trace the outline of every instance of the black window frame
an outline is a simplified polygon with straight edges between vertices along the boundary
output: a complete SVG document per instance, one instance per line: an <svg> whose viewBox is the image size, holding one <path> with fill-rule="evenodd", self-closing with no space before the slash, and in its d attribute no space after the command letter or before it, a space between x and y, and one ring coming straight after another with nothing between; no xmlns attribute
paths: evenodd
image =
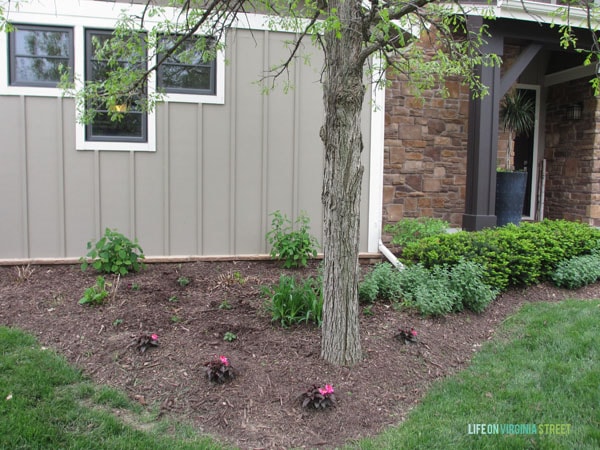
<svg viewBox="0 0 600 450"><path fill-rule="evenodd" d="M69 72L71 81L73 80L74 66L74 32L73 27L63 26L56 26L18 23L13 25L15 29L8 34L7 44L8 48L8 86L15 86L40 87L52 88L56 88L61 80L43 81L23 81L18 79L17 68L17 58L24 57L39 59L43 58L58 59L66 59L61 57L47 55L45 56L17 55L16 46L16 33L23 31L67 32L69 40L69 51L67 68Z"/></svg>
<svg viewBox="0 0 600 450"><path fill-rule="evenodd" d="M216 58L215 58L208 62L200 64L189 64L178 62L169 62L169 59L174 57L170 56L160 65L156 73L156 77L157 89L162 89L165 93L197 95L205 95L216 96L217 92L216 82L217 80L217 71ZM189 67L210 67L210 86L206 89L165 86L163 84L163 71L165 66L178 66ZM190 39L197 39L204 38L208 40L215 40L207 36L194 36ZM157 57L159 61L163 57L164 53L158 53ZM176 38L181 35L170 35L171 38Z"/></svg>
<svg viewBox="0 0 600 450"><path fill-rule="evenodd" d="M125 120L135 114L141 116L141 125L140 136L101 135L94 135L94 123L85 125L85 141L92 142L114 142L137 143L148 143L148 113L144 111L135 111L133 112L125 112L121 121ZM86 81L93 79L93 66L92 64L94 52L93 43L93 35L113 36L113 30L92 28L86 28L84 33L85 47L85 58L84 77ZM96 110L99 112L108 112L108 110ZM141 63L146 64L146 59ZM145 90L144 95L147 95L147 90ZM147 49L143 49L145 50L147 54Z"/></svg>

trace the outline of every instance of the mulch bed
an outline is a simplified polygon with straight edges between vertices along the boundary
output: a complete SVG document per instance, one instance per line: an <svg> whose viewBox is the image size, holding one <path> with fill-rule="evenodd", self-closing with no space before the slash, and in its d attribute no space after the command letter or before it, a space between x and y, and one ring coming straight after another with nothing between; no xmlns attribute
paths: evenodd
<svg viewBox="0 0 600 450"><path fill-rule="evenodd" d="M22 328L37 336L42 345L55 349L97 383L114 386L149 408L159 408L159 413L187 421L224 442L244 448L336 447L351 440L375 434L387 427L402 422L433 382L465 368L482 343L490 339L499 324L525 301L556 301L566 298L600 298L600 286L596 284L576 291L568 291L544 284L526 289L515 289L503 294L482 314L464 312L440 318L424 318L414 312L394 309L391 305L378 303L371 308L372 315L361 314L361 333L364 361L353 367L335 367L320 360L320 332L315 326L305 325L284 329L272 323L262 308L261 286L275 283L283 272L304 276L315 273L315 264L301 271L284 271L277 263L269 261L239 261L233 262L150 263L144 271L120 279L116 294L100 307L78 305L85 288L94 285L97 274L89 270L83 274L78 265L33 265L33 273L25 280L18 280L18 266L0 266L0 324ZM313 384L334 386L338 406L321 411L302 409L298 397ZM204 364L219 355L227 355L237 376L226 384L208 383ZM159 345L142 352L133 345L140 336L154 334L159 336ZM414 327L418 333L417 343L406 343L395 338L400 328ZM237 338L230 342L224 340L225 333L233 333ZM191 283L182 287L177 280L185 276Z"/></svg>

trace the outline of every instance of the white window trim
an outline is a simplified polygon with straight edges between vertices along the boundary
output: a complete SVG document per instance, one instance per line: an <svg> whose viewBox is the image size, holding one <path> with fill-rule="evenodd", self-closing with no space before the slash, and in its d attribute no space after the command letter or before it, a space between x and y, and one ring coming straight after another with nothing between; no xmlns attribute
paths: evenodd
<svg viewBox="0 0 600 450"><path fill-rule="evenodd" d="M11 22L35 25L57 26L73 28L74 72L76 88L81 89L84 78L85 58L85 28L102 29L114 29L115 20L122 10L139 14L143 11L142 5L83 0L61 0L58 7L54 0L37 0L33 2L25 2L16 10L8 12L8 17ZM155 109L147 116L147 143L125 142L85 141L85 124L76 123L76 150L141 151L156 151L156 114ZM7 67L0 71L0 95L8 95L42 97L68 97L61 88L24 86L10 86L8 76L8 45L6 33L0 33L0 61L6 61ZM221 105L225 103L225 51L219 50L215 61L216 79L216 95L207 95L172 93L164 94L163 102L206 104ZM148 79L148 94L156 93L156 78L153 72ZM148 63L153 64L155 60Z"/></svg>

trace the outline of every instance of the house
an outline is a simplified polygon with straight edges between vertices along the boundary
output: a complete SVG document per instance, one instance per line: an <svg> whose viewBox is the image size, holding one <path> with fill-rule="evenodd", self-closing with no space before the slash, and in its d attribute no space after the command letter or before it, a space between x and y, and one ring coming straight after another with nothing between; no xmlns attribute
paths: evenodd
<svg viewBox="0 0 600 450"><path fill-rule="evenodd" d="M153 113L130 112L124 125L101 121L87 127L77 122L75 101L58 89L51 68L59 62L72 68L76 81L94 75L94 53L89 41L109 33L122 10L141 14L140 4L81 0L39 0L22 4L9 15L19 31L13 35L0 34L0 253L0 261L80 258L85 252L85 244L100 237L107 226L139 240L147 256L244 256L267 254L266 234L272 212L279 209L293 218L306 210L314 235L321 237L321 205L322 145L318 136L323 117L319 51L307 47L302 50L311 56L312 64L294 63L291 72L293 91L276 90L265 96L257 85L265 71L285 59L287 33L269 30L264 15L249 14L236 23L226 37L226 48L213 63L197 69L204 83L191 89L151 79L148 88L163 87L169 92ZM486 49L503 56L502 67L481 67L481 78L490 87L490 95L473 99L457 79L446 82L451 97L442 99L434 90L426 94L424 103L412 97L404 80L396 78L385 92L373 88L365 102L362 124L364 140L360 251L364 253L378 251L383 224L407 217L432 216L447 219L454 226L472 230L495 225L494 203L496 167L507 137L499 127L499 101L511 86L528 91L537 104L535 133L517 147L516 167L529 171L529 193L523 217L534 220L544 217L580 220L600 226L600 187L597 163L596 101L589 83L598 68L583 65L583 55L560 48L558 31L548 25L557 6L546 2L527 2L527 13L520 0L504 0L492 4L497 20L489 20L475 5L468 19L476 26L486 22L490 32ZM24 45L30 38L50 39L61 49L48 58ZM580 44L590 36L580 29ZM42 63L40 74L31 68Z"/></svg>
<svg viewBox="0 0 600 450"><path fill-rule="evenodd" d="M0 260L79 258L86 253L86 242L99 239L106 227L114 228L132 239L136 237L147 256L242 256L268 253L265 233L270 230L271 214L278 209L293 219L304 210L311 219L311 233L321 237L321 185L324 157L319 132L323 120L320 52L306 44L305 54L310 54L312 64L294 63L289 71L293 88L287 94L280 88L265 96L258 80L273 66L284 61L290 50L285 46L290 34L269 30L264 15L245 14L226 36L226 47L213 64L197 69L209 74L199 86L161 85L169 92L153 113L131 112L118 124L102 119L89 126L77 123L75 102L56 87L56 66L60 63L73 68L75 80L93 76L100 66L89 42L110 32L123 9L129 14L142 14L141 4L79 0L38 0L21 4L8 14L18 31L0 36L0 207ZM361 212L361 252L377 250L381 218L382 148L383 111L373 111L370 98L365 101L363 120L365 171ZM162 81L150 80L149 90Z"/></svg>
<svg viewBox="0 0 600 450"><path fill-rule="evenodd" d="M432 90L422 103L410 95L405 80L395 79L386 94L385 160L383 223L392 223L402 218L424 216L442 218L456 227L473 230L496 225L495 194L496 168L503 159L508 135L499 126L499 103L508 88L522 89L535 100L536 120L534 133L517 139L515 150L515 168L528 171L528 189L522 217L527 220L546 218L581 221L596 226L600 226L600 194L599 169L600 143L597 101L590 83L599 70L597 64L584 65L584 55L560 47L558 27L552 28L550 24L558 21L557 10L560 2L500 0L490 4L497 18L489 21L474 13L469 19L475 24L488 23L487 49L500 55L504 61L501 67L483 67L480 76L491 92L487 97L472 100L467 89L454 79L446 83L451 96L444 99ZM592 48L591 33L585 29L585 14L572 7L570 21L583 27L575 30L579 48Z"/></svg>

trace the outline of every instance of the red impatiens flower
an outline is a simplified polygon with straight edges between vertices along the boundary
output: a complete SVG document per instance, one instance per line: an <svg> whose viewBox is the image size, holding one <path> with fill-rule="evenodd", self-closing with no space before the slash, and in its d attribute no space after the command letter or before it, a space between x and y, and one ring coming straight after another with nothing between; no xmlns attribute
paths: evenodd
<svg viewBox="0 0 600 450"><path fill-rule="evenodd" d="M334 393L334 389L332 385L328 384L326 384L324 388L319 388L319 393L324 396L326 396Z"/></svg>

